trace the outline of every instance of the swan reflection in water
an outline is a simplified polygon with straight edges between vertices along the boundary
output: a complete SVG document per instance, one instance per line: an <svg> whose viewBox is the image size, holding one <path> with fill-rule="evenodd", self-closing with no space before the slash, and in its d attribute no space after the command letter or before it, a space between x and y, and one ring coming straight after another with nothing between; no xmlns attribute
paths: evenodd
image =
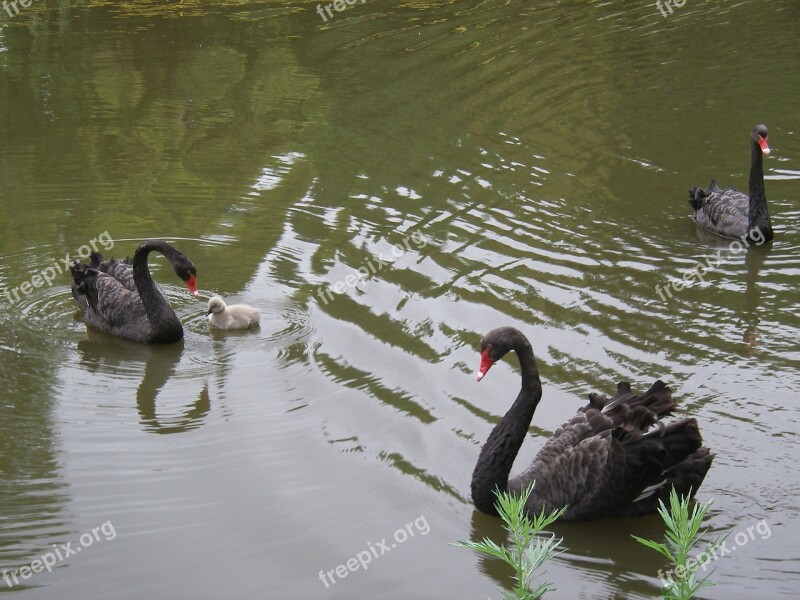
<svg viewBox="0 0 800 600"><path fill-rule="evenodd" d="M166 384L175 374L183 352L183 341L167 345L143 345L133 343L87 328L88 339L78 342L78 349L81 355L80 362L91 374L101 374L114 380L113 389L117 390L117 380L132 379L131 375L143 371L142 377L136 391L136 402L140 424L145 432L162 434L179 433L196 429L204 424L211 406L207 382L204 383L196 399L186 405L181 413L173 416L159 415L156 406L156 400Z"/></svg>
<svg viewBox="0 0 800 600"><path fill-rule="evenodd" d="M752 356L760 344L759 335L757 329L760 321L759 312L761 301L761 292L758 284L760 273L773 245L769 244L765 247L756 247L750 248L745 259L746 271L746 286L744 294L744 307L741 313L740 324L744 329L742 337L742 344L738 353L743 356Z"/></svg>

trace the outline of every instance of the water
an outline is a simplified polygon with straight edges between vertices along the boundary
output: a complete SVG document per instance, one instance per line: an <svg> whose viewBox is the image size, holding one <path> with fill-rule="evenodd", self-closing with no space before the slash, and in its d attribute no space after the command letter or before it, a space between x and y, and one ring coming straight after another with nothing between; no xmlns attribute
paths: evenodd
<svg viewBox="0 0 800 600"><path fill-rule="evenodd" d="M191 298L159 257L152 268L185 326L185 341L167 348L143 347L88 332L76 316L65 273L15 299L0 295L0 571L17 569L69 542L75 553L3 592L23 598L486 598L509 584L509 570L448 544L463 538L504 540L497 519L476 514L469 501L469 479L481 444L516 395L519 383L513 360L476 385L478 339L494 326L514 325L531 337L546 391L514 471L527 465L544 440L594 390L611 391L620 379L642 390L658 377L669 381L687 414L696 417L716 458L699 497L716 499L706 524L710 532L742 533L736 550L718 560L705 599L794 598L800 588L797 505L800 225L797 188L800 174L798 5L790 0L723 2L692 0L663 17L654 3L365 2L322 20L314 2L47 3L36 3L13 18L0 14L0 290L18 287L107 232L116 256L128 255L147 237L169 239L197 264L202 303ZM659 556L640 548L628 535L659 536L656 517L557 526L567 551L549 566L546 578L560 589L547 598L652 598L658 595ZM759 121L768 124L773 153L764 163L776 241L745 253L697 230L689 218L686 189L711 179L746 190L751 128ZM213 293L262 308L261 329L245 334L209 333L203 303ZM686 289L665 288L719 251L720 264ZM367 555L372 562L351 572L346 561ZM361 267L365 279L346 278Z"/></svg>

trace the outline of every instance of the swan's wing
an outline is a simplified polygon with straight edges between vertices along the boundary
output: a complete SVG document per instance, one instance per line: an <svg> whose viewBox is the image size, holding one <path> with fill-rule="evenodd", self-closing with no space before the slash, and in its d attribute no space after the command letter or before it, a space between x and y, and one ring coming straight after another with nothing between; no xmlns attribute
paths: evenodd
<svg viewBox="0 0 800 600"><path fill-rule="evenodd" d="M526 471L509 481L509 489L517 490L534 479L536 483L528 504L528 509L538 513L543 508L550 510L569 506L570 518L575 518L576 511L582 510L583 499L597 487L607 468L612 442L611 432L613 425L612 420L598 411L593 410L579 413L555 432Z"/></svg>
<svg viewBox="0 0 800 600"><path fill-rule="evenodd" d="M722 191L714 181L707 191L695 187L690 193L693 198L690 203L696 210L694 218L700 227L730 237L739 237L742 233L746 233L749 221L749 197L745 194L731 188Z"/></svg>
<svg viewBox="0 0 800 600"><path fill-rule="evenodd" d="M665 427L659 422L660 418L671 413L676 407L670 388L658 379L644 395L633 394L628 383L619 383L614 397L610 399L600 394L589 394L590 403L556 431L543 447L529 468L519 476L509 481L509 488L518 489L533 479L537 482L528 504L528 509L538 512L545 506L548 510L568 505L567 518L577 520L612 514L621 506L626 506L659 476L665 465L673 465L689 452L697 449L696 439L670 432L674 424ZM666 453L667 441L673 449Z"/></svg>
<svg viewBox="0 0 800 600"><path fill-rule="evenodd" d="M689 454L699 448L699 442L688 447L685 435L673 432L663 440L657 435L668 428L663 427L651 437L645 436L636 440L628 436L621 436L619 429L609 429L582 438L573 446L565 446L559 454L553 454L536 461L520 479L525 482L535 479L536 484L527 506L529 511L538 513L543 509L548 511L566 506L565 520L583 520L616 515L648 514L659 498L664 498L663 492L676 478L672 476L676 468ZM519 489L520 483L509 481L510 489Z"/></svg>
<svg viewBox="0 0 800 600"><path fill-rule="evenodd" d="M133 277L133 269L128 257L118 260L112 258L106 261L102 261L102 256L92 252L92 264L97 263L97 269L111 276L123 285L124 288L139 295ZM167 295L159 285L155 286L164 299L168 301Z"/></svg>
<svg viewBox="0 0 800 600"><path fill-rule="evenodd" d="M124 326L130 323L139 323L147 321L146 313L138 293L128 290L121 282L111 275L91 268L84 268L74 274L73 294L84 312L87 323L93 326L104 330L108 330Z"/></svg>
<svg viewBox="0 0 800 600"><path fill-rule="evenodd" d="M133 270L128 258L116 261L113 257L106 261L101 261L98 266L98 270L111 276L124 286L124 288L133 292L137 291L133 277Z"/></svg>
<svg viewBox="0 0 800 600"><path fill-rule="evenodd" d="M737 220L748 217L749 207L749 197L745 194L733 189L726 190L712 193L706 199L703 205L703 211L711 222L719 226L729 225L732 219Z"/></svg>

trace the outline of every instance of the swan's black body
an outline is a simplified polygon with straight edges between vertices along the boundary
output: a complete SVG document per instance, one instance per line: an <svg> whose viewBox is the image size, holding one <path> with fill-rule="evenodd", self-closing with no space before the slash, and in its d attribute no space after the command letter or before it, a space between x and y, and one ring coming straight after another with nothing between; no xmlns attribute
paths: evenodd
<svg viewBox="0 0 800 600"><path fill-rule="evenodd" d="M725 190L719 188L716 181L712 180L708 190L694 186L689 191L689 203L695 210L693 217L697 224L702 228L725 237L744 239L761 244L774 238L765 193L763 171L763 154L768 154L767 129L764 125L758 125L752 132L750 180L749 178L749 196L730 188Z"/></svg>
<svg viewBox="0 0 800 600"><path fill-rule="evenodd" d="M196 295L196 270L191 261L169 244L158 240L150 240L141 245L136 251L132 262L127 259L103 261L101 255L93 253L89 264L76 263L71 267L72 279L72 294L83 313L86 324L100 331L137 342L161 344L175 342L183 338L183 328L177 316L170 306L164 293L152 280L147 263L149 252L158 251L165 255L177 275L185 282L192 293Z"/></svg>
<svg viewBox="0 0 800 600"><path fill-rule="evenodd" d="M494 490L517 492L535 480L536 484L526 506L530 514L569 506L561 519L575 521L614 517L638 516L655 512L659 500L667 501L672 485L681 495L694 494L706 475L713 457L707 448L702 447L702 440L695 419L684 419L665 425L659 420L676 408L669 388L659 380L642 396L633 395L627 383L619 383L615 397L609 400L605 395L589 394L589 403L553 434L528 468L518 476L509 479L510 470L527 433L533 415L542 395L541 383L532 349L527 339L516 329L506 327L494 330L485 336L481 344L482 358L479 380L493 363L512 350L517 353L522 373L522 388L514 404L491 433L481 452L473 473L471 489L474 506L484 513L496 515Z"/></svg>

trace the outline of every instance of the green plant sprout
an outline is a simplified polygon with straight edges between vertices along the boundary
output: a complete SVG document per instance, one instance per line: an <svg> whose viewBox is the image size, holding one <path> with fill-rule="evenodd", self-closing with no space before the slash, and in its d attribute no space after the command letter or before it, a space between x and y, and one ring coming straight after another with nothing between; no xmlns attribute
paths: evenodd
<svg viewBox="0 0 800 600"><path fill-rule="evenodd" d="M544 563L562 552L557 549L563 539L556 539L553 533L549 538L540 536L543 530L561 517L566 507L556 510L545 516L544 508L539 515L529 516L524 508L534 486L533 482L518 495L507 492L496 492L498 499L495 505L507 531L512 535L512 542L510 548L498 545L487 538L479 542L461 540L455 545L471 549L499 559L510 565L515 571L516 584L513 595L504 593L505 600L537 600L547 592L557 590L554 586L547 582L539 583L535 589L531 589L540 574L537 573Z"/></svg>
<svg viewBox="0 0 800 600"><path fill-rule="evenodd" d="M690 515L689 507L691 494L680 498L673 486L669 499L670 507L668 511L663 502L659 502L658 512L666 526L666 544L657 542L632 535L635 540L665 556L673 566L665 573L659 570L659 577L664 585L661 589L662 598L666 600L691 600L700 589L715 585L706 578L697 580L696 572L702 565L704 572L709 561L728 536L728 533L709 543L705 549L695 557L690 557L689 552L696 546L707 530L700 530L703 520L714 499L704 503L695 503Z"/></svg>

